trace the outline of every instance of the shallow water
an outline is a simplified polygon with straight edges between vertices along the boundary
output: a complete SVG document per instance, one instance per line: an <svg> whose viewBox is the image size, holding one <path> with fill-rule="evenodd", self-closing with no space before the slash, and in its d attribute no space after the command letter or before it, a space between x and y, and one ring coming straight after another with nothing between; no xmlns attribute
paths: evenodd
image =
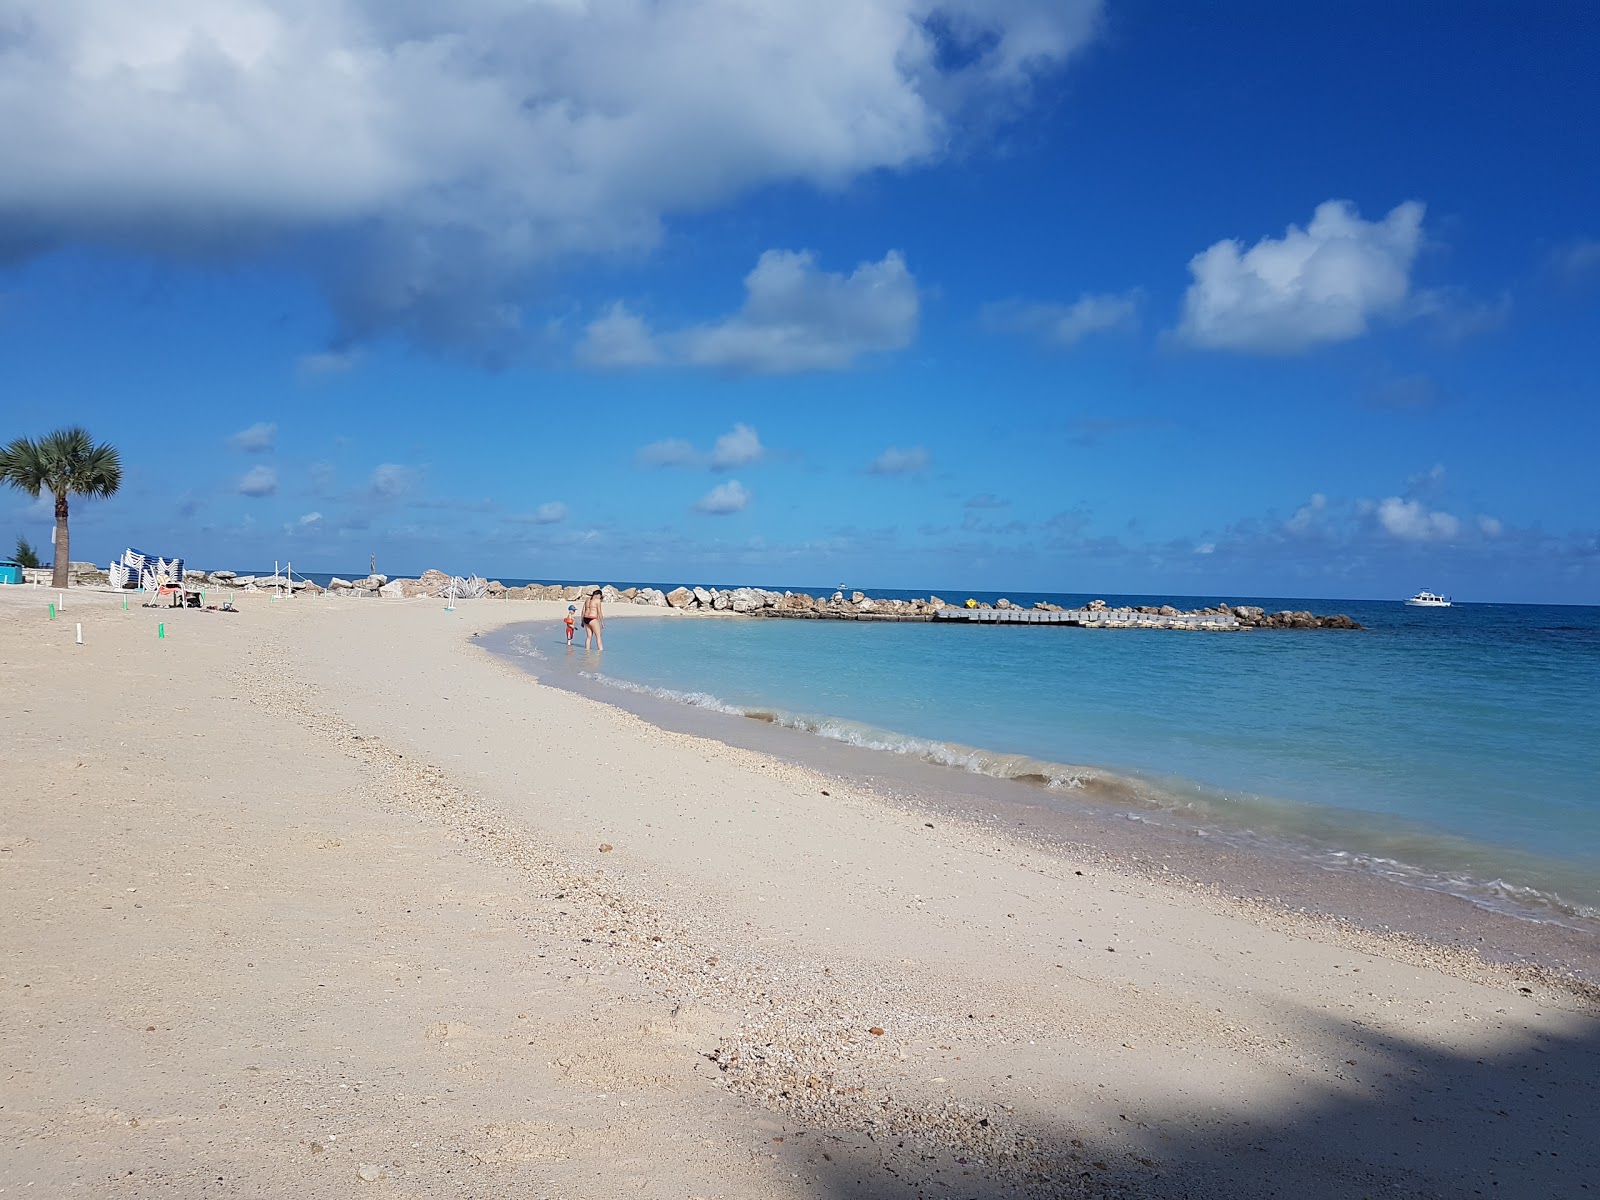
<svg viewBox="0 0 1600 1200"><path fill-rule="evenodd" d="M1600 609L1507 605L1412 610L1402 605L1300 600L1267 605L1347 612L1370 627L1363 631L1262 631L1229 634L691 618L612 624L606 655L567 657L554 626L528 629L521 648L547 658L546 670L584 672L596 682L786 724L829 738L990 775L1041 782L1063 805L1092 799L1206 829L1292 845L1333 865L1350 865L1540 915L1595 916L1600 908ZM1210 599L1174 600L1187 608Z"/></svg>

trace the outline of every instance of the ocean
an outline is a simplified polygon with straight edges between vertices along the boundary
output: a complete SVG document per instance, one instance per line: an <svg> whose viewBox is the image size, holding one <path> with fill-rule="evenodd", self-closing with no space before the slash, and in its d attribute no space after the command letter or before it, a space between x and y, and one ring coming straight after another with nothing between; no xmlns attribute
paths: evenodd
<svg viewBox="0 0 1600 1200"><path fill-rule="evenodd" d="M1067 811L1083 805L1308 860L1328 869L1364 873L1457 895L1499 912L1592 929L1600 918L1600 607L1467 604L1428 610L1387 602L1228 597L1229 602L1347 614L1367 627L1361 631L1262 631L1227 633L741 619L664 619L610 623L605 655L566 651L555 622L517 627L497 646L550 682L627 702L638 697L793 729L813 737L947 769L950 788L993 778L1029 786L1040 802ZM1108 602L1202 607L1219 597L1105 597ZM1008 593L1021 606L1042 598L1071 605L1094 597ZM970 593L939 593L957 603Z"/></svg>

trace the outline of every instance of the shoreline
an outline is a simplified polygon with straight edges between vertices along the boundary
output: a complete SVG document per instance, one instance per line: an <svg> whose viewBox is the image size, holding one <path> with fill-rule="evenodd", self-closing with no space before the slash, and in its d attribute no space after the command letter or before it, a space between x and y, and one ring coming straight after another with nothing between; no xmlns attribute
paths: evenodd
<svg viewBox="0 0 1600 1200"><path fill-rule="evenodd" d="M1102 799L1095 788L1062 792L1031 780L1000 778L941 763L844 743L748 714L688 704L633 685L602 682L561 667L557 659L522 656L509 643L533 623L507 623L478 643L485 652L547 685L633 714L664 730L714 739L838 778L897 805L910 805L1039 849L1085 855L1243 903L1261 904L1274 916L1291 922L1307 920L1481 957L1488 965L1536 972L1588 988L1600 987L1600 924L1579 915L1563 920L1516 901L1501 909L1429 882L1408 882L1357 866L1333 866L1317 861L1313 847L1244 837L1242 831L1205 830L1176 823L1159 810L1135 811L1132 795L1116 796L1118 779L1096 768L1082 769L1113 784Z"/></svg>
<svg viewBox="0 0 1600 1200"><path fill-rule="evenodd" d="M0 882L7 911L0 999L19 1019L0 1051L8 1155L0 1185L140 1198L217 1184L258 1196L473 1194L673 1197L1184 1196L1459 1194L1498 1183L1506 1194L1577 1197L1600 1163L1582 1093L1600 1068L1597 999L1537 976L1269 912L1067 847L1030 848L1005 829L969 827L771 755L680 732L541 683L481 650L475 637L526 614L483 603L372 605L243 603L241 613L170 616L115 610L109 597L70 599L66 623L0 606L0 658L30 684L0 695L19 791L2 812Z"/></svg>

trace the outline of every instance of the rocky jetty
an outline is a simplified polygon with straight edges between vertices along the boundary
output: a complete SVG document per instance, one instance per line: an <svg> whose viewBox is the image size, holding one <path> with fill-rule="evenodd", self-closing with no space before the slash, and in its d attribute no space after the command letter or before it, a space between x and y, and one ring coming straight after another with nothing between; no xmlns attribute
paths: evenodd
<svg viewBox="0 0 1600 1200"><path fill-rule="evenodd" d="M415 579L373 574L361 579L331 578L327 592L338 597L388 599L485 597L510 601L537 600L576 603L598 589L607 605L633 604L686 613L737 615L784 619L883 621L930 621L953 605L938 596L910 599L875 598L859 591L815 595L753 587L722 589L683 585L666 592L656 588L619 588L605 583L505 586L501 581L455 576L432 568ZM1208 608L1184 611L1172 606L1113 607L1098 599L1077 610L1041 601L1026 609L1005 598L975 606L980 611L1079 613L1092 616L1095 627L1164 627L1158 618L1174 618L1173 627L1179 627L1179 618L1216 617L1228 619L1228 628L1257 629L1361 629L1349 616L1286 610L1269 613L1259 606L1219 604ZM273 577L241 576L229 571L189 572L189 578L218 589L273 590ZM290 586L295 592L320 593L324 589L297 577Z"/></svg>

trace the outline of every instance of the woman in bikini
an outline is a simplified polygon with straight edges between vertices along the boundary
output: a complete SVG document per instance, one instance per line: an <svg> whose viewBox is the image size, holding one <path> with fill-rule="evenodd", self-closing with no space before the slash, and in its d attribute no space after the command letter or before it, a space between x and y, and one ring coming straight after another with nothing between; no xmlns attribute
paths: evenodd
<svg viewBox="0 0 1600 1200"><path fill-rule="evenodd" d="M589 649L592 637L595 649L603 651L602 631L603 627L602 594L601 590L596 590L585 600L582 615L582 624L585 634L585 650Z"/></svg>

